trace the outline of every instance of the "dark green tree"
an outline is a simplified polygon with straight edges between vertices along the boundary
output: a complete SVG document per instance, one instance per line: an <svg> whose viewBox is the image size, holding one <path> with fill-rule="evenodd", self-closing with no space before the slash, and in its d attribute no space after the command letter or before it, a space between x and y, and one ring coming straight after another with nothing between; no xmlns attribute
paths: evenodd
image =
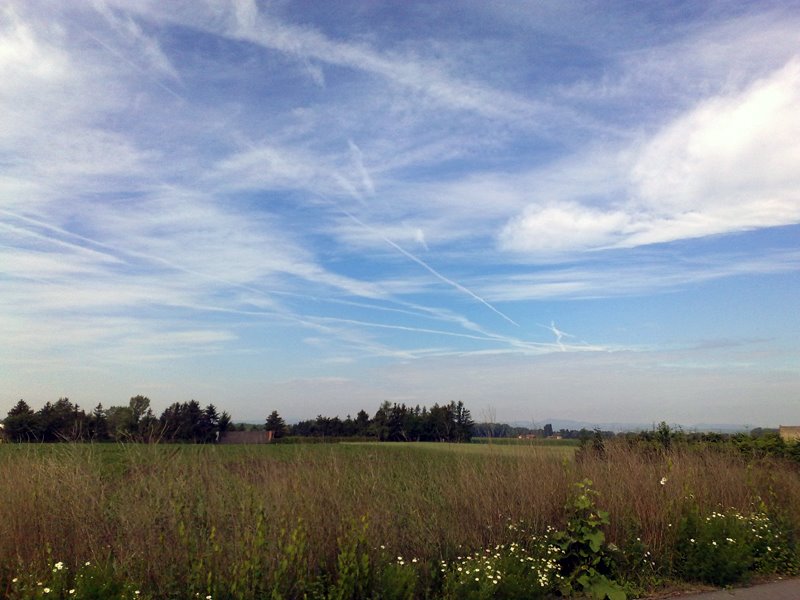
<svg viewBox="0 0 800 600"><path fill-rule="evenodd" d="M365 436L369 434L370 420L368 413L363 410L359 410L356 416L355 421L355 435L361 436Z"/></svg>
<svg viewBox="0 0 800 600"><path fill-rule="evenodd" d="M38 441L39 437L37 418L34 412L24 400L20 399L16 405L9 411L4 421L5 431L7 438L11 441L19 442L30 441Z"/></svg>
<svg viewBox="0 0 800 600"><path fill-rule="evenodd" d="M110 437L115 441L133 441L136 434L136 424L133 413L130 406L111 406L105 411Z"/></svg>
<svg viewBox="0 0 800 600"><path fill-rule="evenodd" d="M219 429L219 417L216 408L213 404L209 404L202 412L200 419L198 441L205 443L211 443L217 440Z"/></svg>
<svg viewBox="0 0 800 600"><path fill-rule="evenodd" d="M371 427L373 434L378 440L383 441L390 439L389 418L391 411L391 405L388 401L384 401L376 412L376 413L372 421L372 425Z"/></svg>
<svg viewBox="0 0 800 600"><path fill-rule="evenodd" d="M231 419L231 415L225 411L223 411L219 418L218 427L220 433L224 433L230 429L232 425Z"/></svg>
<svg viewBox="0 0 800 600"><path fill-rule="evenodd" d="M108 423L105 412L101 403L98 404L89 416L88 419L88 439L96 441L104 441L109 438L108 427Z"/></svg>
<svg viewBox="0 0 800 600"><path fill-rule="evenodd" d="M285 436L287 432L287 427L285 421L279 414L277 410L273 410L266 419L265 427L266 431L272 431L275 439Z"/></svg>
<svg viewBox="0 0 800 600"><path fill-rule="evenodd" d="M472 419L470 411L465 407L462 401L455 404L451 403L451 413L454 417L454 434L451 441L464 442L470 442L473 432L474 422Z"/></svg>

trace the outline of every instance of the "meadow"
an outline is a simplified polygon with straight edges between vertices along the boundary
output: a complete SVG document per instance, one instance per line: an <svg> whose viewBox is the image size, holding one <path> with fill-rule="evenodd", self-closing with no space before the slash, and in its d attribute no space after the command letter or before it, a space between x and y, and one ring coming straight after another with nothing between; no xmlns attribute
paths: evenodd
<svg viewBox="0 0 800 600"><path fill-rule="evenodd" d="M0 596L11 598L83 597L88 598L471 598L548 596L601 590L578 582L576 572L614 584L607 597L632 597L684 579L713 583L721 561L735 565L730 582L754 574L797 572L797 533L800 529L800 477L796 464L774 460L749 460L732 453L690 448L644 453L623 443L607 443L600 452L587 449L576 458L574 444L530 444L341 443L337 444L277 444L260 446L69 444L7 444L0 446ZM479 566L474 554L497 557L490 570L497 579L464 578L463 573ZM703 546L723 549L696 572L680 561L695 550L705 557ZM541 582L525 583L534 571L514 572L519 552L542 574ZM569 556L588 553L588 565L578 566ZM758 526L772 544L753 537Z"/></svg>

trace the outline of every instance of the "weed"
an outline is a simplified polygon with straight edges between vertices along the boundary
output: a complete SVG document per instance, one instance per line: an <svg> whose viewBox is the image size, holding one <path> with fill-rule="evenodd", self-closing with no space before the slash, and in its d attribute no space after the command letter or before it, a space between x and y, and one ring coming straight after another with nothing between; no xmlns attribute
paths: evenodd
<svg viewBox="0 0 800 600"><path fill-rule="evenodd" d="M553 535L554 542L562 550L558 561L564 578L559 590L563 595L570 596L576 593L582 593L598 599L625 600L627 596L623 588L614 579L615 562L611 550L605 545L605 535L601 528L609 523L609 517L607 512L597 509L594 501L598 493L591 488L592 482L588 479L574 485L578 489L567 508L571 512L565 530L557 532Z"/></svg>

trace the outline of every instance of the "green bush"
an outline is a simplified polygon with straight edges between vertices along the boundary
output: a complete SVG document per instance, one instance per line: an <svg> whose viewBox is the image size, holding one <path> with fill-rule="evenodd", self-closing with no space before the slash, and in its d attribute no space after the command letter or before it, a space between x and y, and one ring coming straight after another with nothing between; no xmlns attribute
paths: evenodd
<svg viewBox="0 0 800 600"><path fill-rule="evenodd" d="M61 561L52 564L48 578L38 578L19 576L12 578L12 586L8 593L8 600L144 600L150 597L143 594L130 583L117 576L111 566L86 562L72 570Z"/></svg>
<svg viewBox="0 0 800 600"><path fill-rule="evenodd" d="M545 598L557 588L561 580L558 563L560 550L543 538L531 537L527 544L514 542L500 545L461 557L449 565L445 562L441 562L441 569L445 576L442 597L447 600L480 600L496 598L505 600Z"/></svg>
<svg viewBox="0 0 800 600"><path fill-rule="evenodd" d="M685 579L723 586L746 581L752 573L792 573L797 571L797 552L791 532L786 526L770 516L763 505L759 510L746 515L731 509L724 512L715 511L705 516L701 515L696 507L692 507L680 521L675 550L675 568L678 575Z"/></svg>

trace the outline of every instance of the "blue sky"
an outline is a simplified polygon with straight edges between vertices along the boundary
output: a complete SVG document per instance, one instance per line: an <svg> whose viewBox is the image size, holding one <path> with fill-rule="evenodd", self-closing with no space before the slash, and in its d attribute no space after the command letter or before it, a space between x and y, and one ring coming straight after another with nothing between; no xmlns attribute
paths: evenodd
<svg viewBox="0 0 800 600"><path fill-rule="evenodd" d="M502 421L564 419L594 422L782 424L800 423L800 4L796 2L487 2L427 3L94 0L83 2L9 1L0 8L0 361L0 412L23 398L35 407L64 395L84 406L124 404L134 394L148 395L157 411L176 401L212 402L242 420L260 420L274 408L289 419L372 411L384 400L418 404L463 400L479 420L490 415Z"/></svg>

